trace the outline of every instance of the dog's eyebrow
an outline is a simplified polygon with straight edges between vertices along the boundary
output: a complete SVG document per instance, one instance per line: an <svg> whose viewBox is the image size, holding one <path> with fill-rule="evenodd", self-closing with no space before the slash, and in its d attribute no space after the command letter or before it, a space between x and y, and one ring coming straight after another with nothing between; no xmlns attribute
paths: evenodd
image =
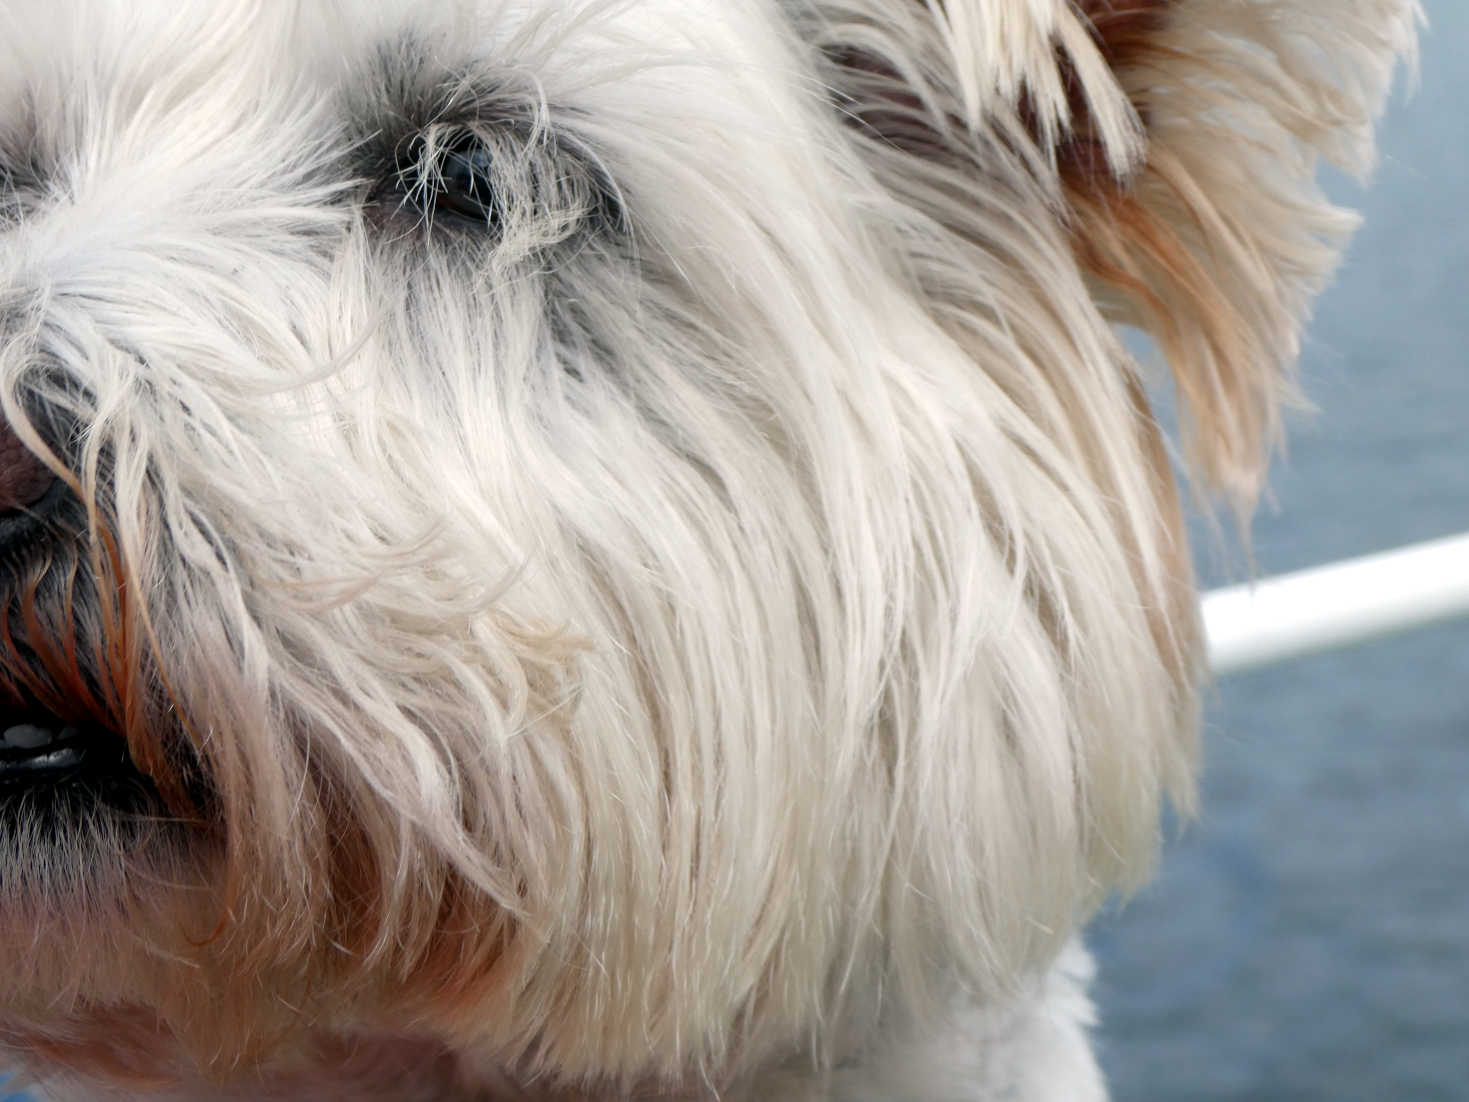
<svg viewBox="0 0 1469 1102"><path fill-rule="evenodd" d="M0 196L12 194L16 191L39 188L44 179L40 130L35 117L36 105L29 97L22 97L14 109L15 114L0 131Z"/></svg>
<svg viewBox="0 0 1469 1102"><path fill-rule="evenodd" d="M26 196L43 191L43 178L38 165L31 155L11 157L7 149L0 147L0 221L9 220L16 216Z"/></svg>
<svg viewBox="0 0 1469 1102"><path fill-rule="evenodd" d="M368 56L357 80L350 83L346 91L347 112L363 131L384 128L401 132L421 129L435 123L502 121L533 118L543 106L539 96L515 85L506 75L483 71L469 55L457 58L447 48L431 45L417 36L405 35L380 43Z"/></svg>
<svg viewBox="0 0 1469 1102"><path fill-rule="evenodd" d="M492 124L497 129L528 129L534 120L534 105L510 93L503 82L473 72L468 61L451 66L441 50L435 49L416 36L405 35L380 43L369 55L356 78L342 90L342 112L351 140L350 152L356 162L357 174L368 179L385 180L394 174L400 151L431 126L460 125L479 127Z"/></svg>

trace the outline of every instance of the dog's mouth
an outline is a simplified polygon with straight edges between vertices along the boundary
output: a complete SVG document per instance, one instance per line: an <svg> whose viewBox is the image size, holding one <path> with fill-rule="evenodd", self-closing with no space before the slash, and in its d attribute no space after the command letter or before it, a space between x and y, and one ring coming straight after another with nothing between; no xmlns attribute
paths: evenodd
<svg viewBox="0 0 1469 1102"><path fill-rule="evenodd" d="M150 870L153 859L174 860L196 841L198 816L187 817L170 804L155 781L133 761L126 738L109 723L89 717L85 709L54 711L12 700L0 706L0 915L24 914L34 907L37 922L50 922L51 907L94 907L124 891L139 869Z"/></svg>
<svg viewBox="0 0 1469 1102"><path fill-rule="evenodd" d="M131 768L123 739L94 725L68 722L52 715L39 714L22 718L8 718L0 735L0 785L35 784L68 780L90 774L114 774Z"/></svg>
<svg viewBox="0 0 1469 1102"><path fill-rule="evenodd" d="M132 759L125 739L108 725L83 718L57 715L38 708L19 709L0 707L0 852L20 840L28 847L49 844L79 855L95 844L114 849L127 838L140 844L148 822L169 811L157 785ZM0 886L13 874L34 885L51 876L46 866L26 872L0 867ZM43 894L49 889L37 887L34 891Z"/></svg>

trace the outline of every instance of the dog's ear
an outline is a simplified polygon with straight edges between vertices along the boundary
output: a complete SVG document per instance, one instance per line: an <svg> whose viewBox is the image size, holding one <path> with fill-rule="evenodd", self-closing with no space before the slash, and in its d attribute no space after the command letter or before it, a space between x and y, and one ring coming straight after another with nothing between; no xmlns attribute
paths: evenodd
<svg viewBox="0 0 1469 1102"><path fill-rule="evenodd" d="M1302 323L1355 220L1326 201L1314 180L1319 157L1353 174L1363 174L1372 163L1371 122L1379 111L1397 58L1412 51L1420 14L1416 0L809 0L810 37L819 43L829 79L851 118L889 147L929 158L963 156L978 173L991 173L997 160L1017 159L1050 190L1056 211L1107 318L1148 330L1174 369L1185 450L1193 471L1242 508L1252 504L1278 432L1279 402L1289 394Z"/></svg>

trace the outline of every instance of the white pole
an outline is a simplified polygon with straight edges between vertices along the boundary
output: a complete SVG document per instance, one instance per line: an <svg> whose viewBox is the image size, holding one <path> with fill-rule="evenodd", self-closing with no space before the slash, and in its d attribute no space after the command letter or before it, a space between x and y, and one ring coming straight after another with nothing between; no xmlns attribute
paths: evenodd
<svg viewBox="0 0 1469 1102"><path fill-rule="evenodd" d="M1469 616L1469 533L1209 592L1202 601L1212 671L1219 676L1459 617Z"/></svg>

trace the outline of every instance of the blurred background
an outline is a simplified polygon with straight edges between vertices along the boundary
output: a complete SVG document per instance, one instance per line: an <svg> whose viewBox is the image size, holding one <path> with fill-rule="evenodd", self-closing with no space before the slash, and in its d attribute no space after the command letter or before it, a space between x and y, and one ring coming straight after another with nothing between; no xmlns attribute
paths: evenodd
<svg viewBox="0 0 1469 1102"><path fill-rule="evenodd" d="M1469 1100L1469 622L1220 680L1208 708L1202 817L1171 830L1159 881L1094 926L1090 941L1099 959L1100 1050L1117 1102L1244 1100ZM1290 420L1290 451L1272 473L1273 504L1263 506L1254 528L1255 571L1262 576L1469 530L1469 66L1469 5L1462 0L1428 0L1420 86L1411 97L1399 89L1382 131L1380 167L1368 191L1332 179L1331 194L1367 216L1334 286L1320 301L1303 356L1303 382L1317 412ZM1198 527L1199 567L1208 585L1244 580L1240 556L1211 552L1209 533Z"/></svg>
<svg viewBox="0 0 1469 1102"><path fill-rule="evenodd" d="M1221 680L1209 707L1202 818L1171 830L1159 881L1094 927L1091 941L1099 959L1100 1051L1117 1102L1244 1100L1426 1102L1469 1099L1469 622ZM1383 130L1381 164L1370 191L1333 180L1332 193L1367 216L1335 286L1322 300L1303 355L1304 383L1318 413L1292 419L1290 452L1272 476L1275 503L1262 509L1253 535L1257 573L1265 575L1469 530L1469 68L1469 5L1462 0L1426 0L1431 29L1424 41L1420 89L1411 98L1398 91ZM1209 585L1243 579L1239 559L1211 553L1208 532L1199 530L1200 569Z"/></svg>

